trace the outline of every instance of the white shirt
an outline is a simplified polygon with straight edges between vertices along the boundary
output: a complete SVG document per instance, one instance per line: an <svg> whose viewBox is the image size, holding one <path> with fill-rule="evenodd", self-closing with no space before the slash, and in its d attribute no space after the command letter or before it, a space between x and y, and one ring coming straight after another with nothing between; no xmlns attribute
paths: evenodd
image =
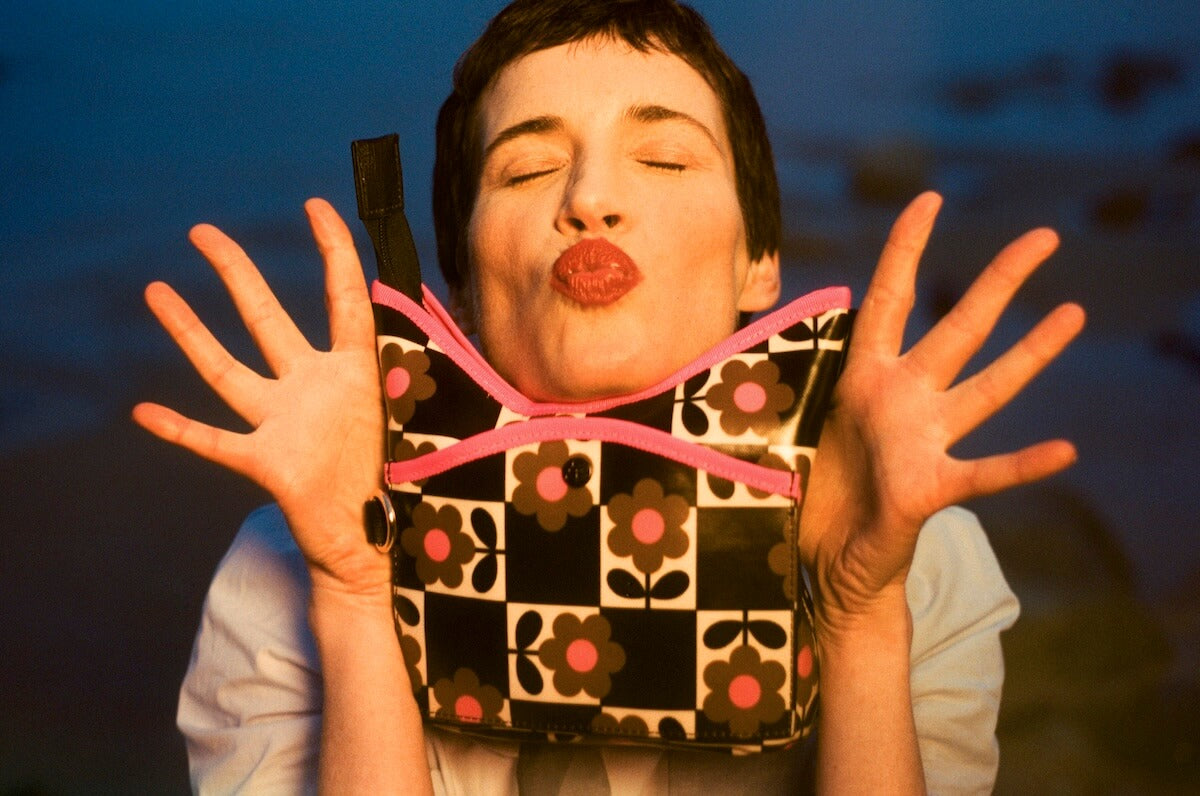
<svg viewBox="0 0 1200 796"><path fill-rule="evenodd" d="M192 787L200 793L315 793L322 701L322 682L316 646L306 619L310 583L304 561L277 506L266 506L249 515L217 571L207 596L188 671L182 685L177 721L186 738ZM1016 620L1018 607L975 515L953 507L934 515L922 530L906 589L913 622L911 685L915 721L928 790L932 793L990 793L998 769L998 749L994 732L1004 676L999 634ZM784 788L807 762L808 748L743 757L612 746L601 748L602 773L590 757L569 748L522 749L518 743L483 741L427 727L425 748L437 794L476 794L587 792L623 794L656 793L762 793Z"/></svg>

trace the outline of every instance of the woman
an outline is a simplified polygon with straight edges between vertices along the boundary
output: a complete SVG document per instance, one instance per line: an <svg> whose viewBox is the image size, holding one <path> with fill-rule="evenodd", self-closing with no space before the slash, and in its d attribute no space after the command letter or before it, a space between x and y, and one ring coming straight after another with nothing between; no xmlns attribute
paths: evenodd
<svg viewBox="0 0 1200 796"><path fill-rule="evenodd" d="M741 315L770 307L778 297L778 196L754 96L695 15L672 2L573 3L517 2L500 14L458 68L458 89L441 113L435 199L441 257L460 324L478 333L484 354L501 375L533 399L576 400L639 390L675 371L733 331ZM1075 451L1063 440L974 461L955 461L946 449L1009 401L1082 328L1083 312L1072 304L1056 309L1010 351L960 385L952 382L982 343L1017 287L1057 245L1053 232L1038 229L1014 241L991 263L951 313L909 351L901 352L904 325L913 300L916 265L941 201L928 193L916 199L897 220L860 310L850 351L822 437L801 520L800 549L813 582L822 669L817 779L830 792L923 791L925 782L910 687L913 625L905 588L921 528L940 508L1043 477L1070 465ZM244 435L199 424L153 403L136 406L133 417L150 431L251 478L275 496L310 576L308 617L323 680L319 778L325 786L424 791L466 782L489 788L518 782L515 757L422 728L392 628L390 561L364 541L361 509L380 481L383 426L370 305L350 234L329 204L313 199L305 207L325 263L332 346L328 353L309 348L241 249L214 227L197 226L190 237L222 277L276 378L263 379L230 356L172 290L159 282L146 289L151 308L213 389L255 429ZM609 782L632 767L648 772L639 782L658 787L659 757L617 750L604 752ZM558 772L558 784L605 775L579 771ZM523 37L532 20L559 34Z"/></svg>

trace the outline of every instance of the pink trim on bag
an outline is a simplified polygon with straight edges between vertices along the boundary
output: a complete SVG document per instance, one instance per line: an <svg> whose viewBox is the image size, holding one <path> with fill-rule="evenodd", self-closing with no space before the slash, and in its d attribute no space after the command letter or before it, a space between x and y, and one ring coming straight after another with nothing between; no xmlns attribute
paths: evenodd
<svg viewBox="0 0 1200 796"><path fill-rule="evenodd" d="M427 287L423 286L424 301L428 309L419 305L406 295L376 280L372 285L371 296L375 303L398 311L414 323L472 378L495 399L516 413L531 417L568 414L591 414L658 395L735 354L762 342L772 335L801 321L835 309L849 309L851 292L845 287L829 287L806 294L750 324L710 349L686 366L657 384L635 393L578 403L543 403L530 400L502 378L454 323L449 314Z"/></svg>
<svg viewBox="0 0 1200 796"><path fill-rule="evenodd" d="M426 285L422 284L422 288L425 308L430 315L451 338L456 343L456 349L476 363L485 375L490 373L496 380L504 381L494 371L468 337L464 334L448 311L438 300L436 296ZM489 392L494 395L487 385L481 383ZM460 367L464 364L456 359Z"/></svg>
<svg viewBox="0 0 1200 796"><path fill-rule="evenodd" d="M594 440L620 444L672 459L683 464L770 493L800 499L799 477L793 472L774 469L751 463L697 444L685 442L665 432L621 419L589 417L551 417L514 423L478 434L434 452L401 462L388 462L386 476L389 486L424 479L461 465L523 445L559 439Z"/></svg>

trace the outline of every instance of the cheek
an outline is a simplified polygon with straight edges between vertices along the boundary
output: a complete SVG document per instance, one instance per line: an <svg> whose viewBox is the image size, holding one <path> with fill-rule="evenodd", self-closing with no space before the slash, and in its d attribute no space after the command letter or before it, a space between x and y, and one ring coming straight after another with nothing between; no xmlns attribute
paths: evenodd
<svg viewBox="0 0 1200 796"><path fill-rule="evenodd" d="M676 223L687 228L704 230L706 239L731 239L740 234L743 226L740 206L734 188L721 180L717 184L682 192L676 196L665 211L676 216Z"/></svg>
<svg viewBox="0 0 1200 796"><path fill-rule="evenodd" d="M512 300L504 296L516 290L517 270L514 266L520 261L519 243L512 234L517 225L506 223L494 213L474 216L468 230L468 257L477 314L481 311L487 314L488 309L497 303Z"/></svg>
<svg viewBox="0 0 1200 796"><path fill-rule="evenodd" d="M739 278L734 272L735 265L745 258L746 243L741 212L735 197L720 194L713 196L695 195L683 196L662 211L660 229L670 231L660 240L673 246L680 267L691 270L699 277L698 271L704 270L706 280L715 280L716 284L733 283Z"/></svg>
<svg viewBox="0 0 1200 796"><path fill-rule="evenodd" d="M503 241L497 240L497 233L504 227L496 222L494 209L483 205L482 199L476 205L467 226L467 254L472 274L479 274L481 266L491 266L489 255Z"/></svg>
<svg viewBox="0 0 1200 796"><path fill-rule="evenodd" d="M513 362L529 358L525 350L530 335L521 333L525 328L523 319L541 316L536 305L539 299L535 269L530 267L529 250L534 247L527 221L506 211L510 208L493 204L478 207L468 226L468 254L472 278L472 292L475 327L481 348L488 359L507 378L511 379Z"/></svg>
<svg viewBox="0 0 1200 796"><path fill-rule="evenodd" d="M538 231L544 226L535 221L545 216L538 204L528 201L490 200L480 196L467 228L468 255L473 271L488 280L507 283L522 280L522 271L545 243Z"/></svg>

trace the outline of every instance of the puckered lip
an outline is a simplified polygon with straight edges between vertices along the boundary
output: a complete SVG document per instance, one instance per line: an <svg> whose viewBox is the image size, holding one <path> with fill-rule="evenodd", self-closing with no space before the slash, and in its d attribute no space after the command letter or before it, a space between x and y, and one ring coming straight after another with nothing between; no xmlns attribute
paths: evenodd
<svg viewBox="0 0 1200 796"><path fill-rule="evenodd" d="M614 303L635 287L642 279L642 273L630 256L615 244L605 238L589 238L578 241L563 252L555 261L552 268L552 286L561 294L582 306L597 307Z"/></svg>

